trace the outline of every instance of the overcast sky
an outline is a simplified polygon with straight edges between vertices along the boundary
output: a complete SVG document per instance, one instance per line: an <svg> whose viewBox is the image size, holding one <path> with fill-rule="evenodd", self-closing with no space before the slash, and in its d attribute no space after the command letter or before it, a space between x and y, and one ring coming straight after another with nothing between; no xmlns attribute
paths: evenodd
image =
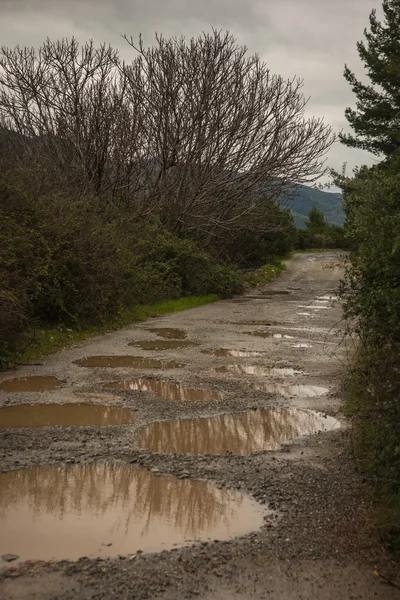
<svg viewBox="0 0 400 600"><path fill-rule="evenodd" d="M195 36L214 27L230 31L240 42L248 47L249 53L258 53L272 71L285 77L297 76L304 79L304 94L311 97L307 110L310 115L321 116L337 131L348 131L343 109L347 106L354 106L355 98L342 74L345 61L359 76L364 71L356 50L356 42L362 38L371 9L377 8L380 15L381 0L0 0L0 44L8 46L39 46L47 36L52 39L75 36L80 42L91 38L98 42L108 42L120 49L125 59L133 52L121 38L122 33L135 36L142 32L146 44L151 45L156 31L167 36L183 35L187 37ZM346 161L350 171L355 165L370 164L376 160L365 152L347 148L337 142L328 155L327 165L337 169Z"/></svg>

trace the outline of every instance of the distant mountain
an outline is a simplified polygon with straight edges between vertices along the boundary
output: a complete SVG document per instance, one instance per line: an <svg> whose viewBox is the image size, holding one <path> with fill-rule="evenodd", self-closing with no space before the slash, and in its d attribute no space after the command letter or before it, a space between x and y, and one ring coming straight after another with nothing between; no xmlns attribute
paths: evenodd
<svg viewBox="0 0 400 600"><path fill-rule="evenodd" d="M282 205L291 210L294 216L294 220L296 227L304 229L307 216L312 207L315 207L325 215L327 223L334 225L343 225L345 219L345 215L341 205L343 198L340 193L331 193L305 186L299 186L287 197L281 199Z"/></svg>

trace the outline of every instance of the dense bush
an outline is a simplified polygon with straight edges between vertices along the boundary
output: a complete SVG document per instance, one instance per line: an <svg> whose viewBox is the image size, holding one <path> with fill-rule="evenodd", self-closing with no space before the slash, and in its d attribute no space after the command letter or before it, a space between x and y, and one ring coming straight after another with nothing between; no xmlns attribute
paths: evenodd
<svg viewBox="0 0 400 600"><path fill-rule="evenodd" d="M0 180L0 227L2 234L2 243L0 247L0 342L11 347L16 333L29 326L61 323L78 327L100 323L116 315L123 306L188 296L213 293L226 297L243 290L242 276L239 270L231 265L218 263L192 241L179 239L155 223L139 222L131 216L128 209L109 206L105 199L97 198L75 200L54 190L41 170L19 170L3 176Z"/></svg>
<svg viewBox="0 0 400 600"><path fill-rule="evenodd" d="M345 299L345 315L348 320L350 330L358 334L361 342L359 355L349 383L349 406L354 413L354 451L360 466L371 476L377 496L385 508L384 529L393 544L400 550L400 304L400 155L383 166L360 170L353 179L340 179L340 185L344 188L347 219L347 231L354 248L342 287L342 293Z"/></svg>

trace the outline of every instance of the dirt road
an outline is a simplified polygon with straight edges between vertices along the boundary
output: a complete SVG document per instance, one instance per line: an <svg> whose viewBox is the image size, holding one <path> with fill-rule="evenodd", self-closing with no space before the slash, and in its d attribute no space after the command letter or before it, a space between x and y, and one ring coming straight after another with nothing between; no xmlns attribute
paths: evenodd
<svg viewBox="0 0 400 600"><path fill-rule="evenodd" d="M0 377L0 406L7 407L0 439L0 527L5 526L0 554L15 553L16 561L0 561L0 596L3 600L95 598L99 599L200 598L207 600L277 599L388 599L400 597L400 592L375 575L363 485L353 468L346 447L346 424L340 412L342 382L350 348L342 343L341 305L335 294L341 270L335 253L299 254L289 261L287 270L272 283L245 296L137 324L51 356L40 366L25 367ZM98 553L87 544L118 510L126 510L131 498L135 496L133 514L99 538ZM137 544L127 552L126 533L134 520L140 527ZM45 536L30 539L30 522L36 518ZM46 391L12 391L13 385L25 390L30 385ZM8 379L50 377L11 383ZM91 530L91 511L98 519ZM139 518L136 505L144 504ZM53 426L62 418L65 427ZM100 483L108 488L106 499ZM49 553L59 560L48 561ZM12 424L31 427L9 428Z"/></svg>

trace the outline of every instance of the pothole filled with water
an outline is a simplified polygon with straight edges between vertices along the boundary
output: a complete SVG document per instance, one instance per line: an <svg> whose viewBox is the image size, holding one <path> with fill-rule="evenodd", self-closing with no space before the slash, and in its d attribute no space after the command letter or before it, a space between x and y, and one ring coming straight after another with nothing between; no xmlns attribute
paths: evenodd
<svg viewBox="0 0 400 600"><path fill-rule="evenodd" d="M23 377L7 380L0 383L0 390L7 392L41 392L53 389L61 385L61 381L52 376L30 376L28 377Z"/></svg>
<svg viewBox="0 0 400 600"><path fill-rule="evenodd" d="M166 350L180 349L198 345L196 342L181 340L166 340L150 341L147 340L143 341L132 342L127 345L137 347L143 350L159 351Z"/></svg>
<svg viewBox="0 0 400 600"><path fill-rule="evenodd" d="M217 357L232 357L243 358L256 357L260 357L264 356L264 353L257 351L242 351L238 350L220 349L215 350L206 350L200 351L204 354L213 355Z"/></svg>
<svg viewBox="0 0 400 600"><path fill-rule="evenodd" d="M226 324L245 326L270 326L274 325L274 323L266 321L254 321L249 320L245 321L241 321L229 322Z"/></svg>
<svg viewBox="0 0 400 600"><path fill-rule="evenodd" d="M294 336L278 333L273 333L269 331L246 331L245 334L248 335L264 338L283 339L294 339Z"/></svg>
<svg viewBox="0 0 400 600"><path fill-rule="evenodd" d="M216 367L214 371L221 373L234 373L240 375L254 375L264 377L281 377L299 375L303 372L292 368L266 367L259 365L237 365L231 365Z"/></svg>
<svg viewBox="0 0 400 600"><path fill-rule="evenodd" d="M154 333L160 337L168 339L186 339L187 335L186 331L181 329L173 328L150 328L146 330L153 333Z"/></svg>
<svg viewBox="0 0 400 600"><path fill-rule="evenodd" d="M0 409L0 428L36 427L55 426L111 426L127 424L134 422L135 418L135 414L130 410L118 407L111 407L88 404L71 404L62 405L52 404L45 404L8 406Z"/></svg>
<svg viewBox="0 0 400 600"><path fill-rule="evenodd" d="M22 559L66 559L75 560L82 556L106 557L134 553L139 550L146 552L156 552L184 545L191 541L226 540L261 528L266 512L250 497L231 490L221 490L211 483L193 480L180 480L113 463L92 463L67 467L39 467L0 474L0 553L14 553Z"/></svg>
<svg viewBox="0 0 400 600"><path fill-rule="evenodd" d="M151 359L139 356L124 355L122 356L94 356L81 359L74 361L75 364L81 367L90 367L123 368L127 368L150 369L154 368L159 369L169 369L180 368L185 365L174 361L170 361Z"/></svg>
<svg viewBox="0 0 400 600"><path fill-rule="evenodd" d="M128 390L151 392L161 399L190 402L219 400L223 398L223 394L217 391L204 389L196 389L185 387L179 383L166 381L139 378L107 383L103 387L107 389Z"/></svg>
<svg viewBox="0 0 400 600"><path fill-rule="evenodd" d="M289 295L290 293L290 291L286 290L265 290L260 292L264 295L268 295L272 296L277 295Z"/></svg>
<svg viewBox="0 0 400 600"><path fill-rule="evenodd" d="M175 421L158 422L139 430L137 438L137 447L159 453L170 454L224 454L229 453L247 455L263 451L278 450L282 444L291 442L298 437L305 435L310 435L340 427L339 422L333 418L316 412L292 409L269 409L233 414L227 414L210 417Z"/></svg>
<svg viewBox="0 0 400 600"><path fill-rule="evenodd" d="M327 387L308 385L289 385L281 383L271 383L268 382L264 383L255 383L255 389L288 398L293 397L312 398L327 395L331 391Z"/></svg>

